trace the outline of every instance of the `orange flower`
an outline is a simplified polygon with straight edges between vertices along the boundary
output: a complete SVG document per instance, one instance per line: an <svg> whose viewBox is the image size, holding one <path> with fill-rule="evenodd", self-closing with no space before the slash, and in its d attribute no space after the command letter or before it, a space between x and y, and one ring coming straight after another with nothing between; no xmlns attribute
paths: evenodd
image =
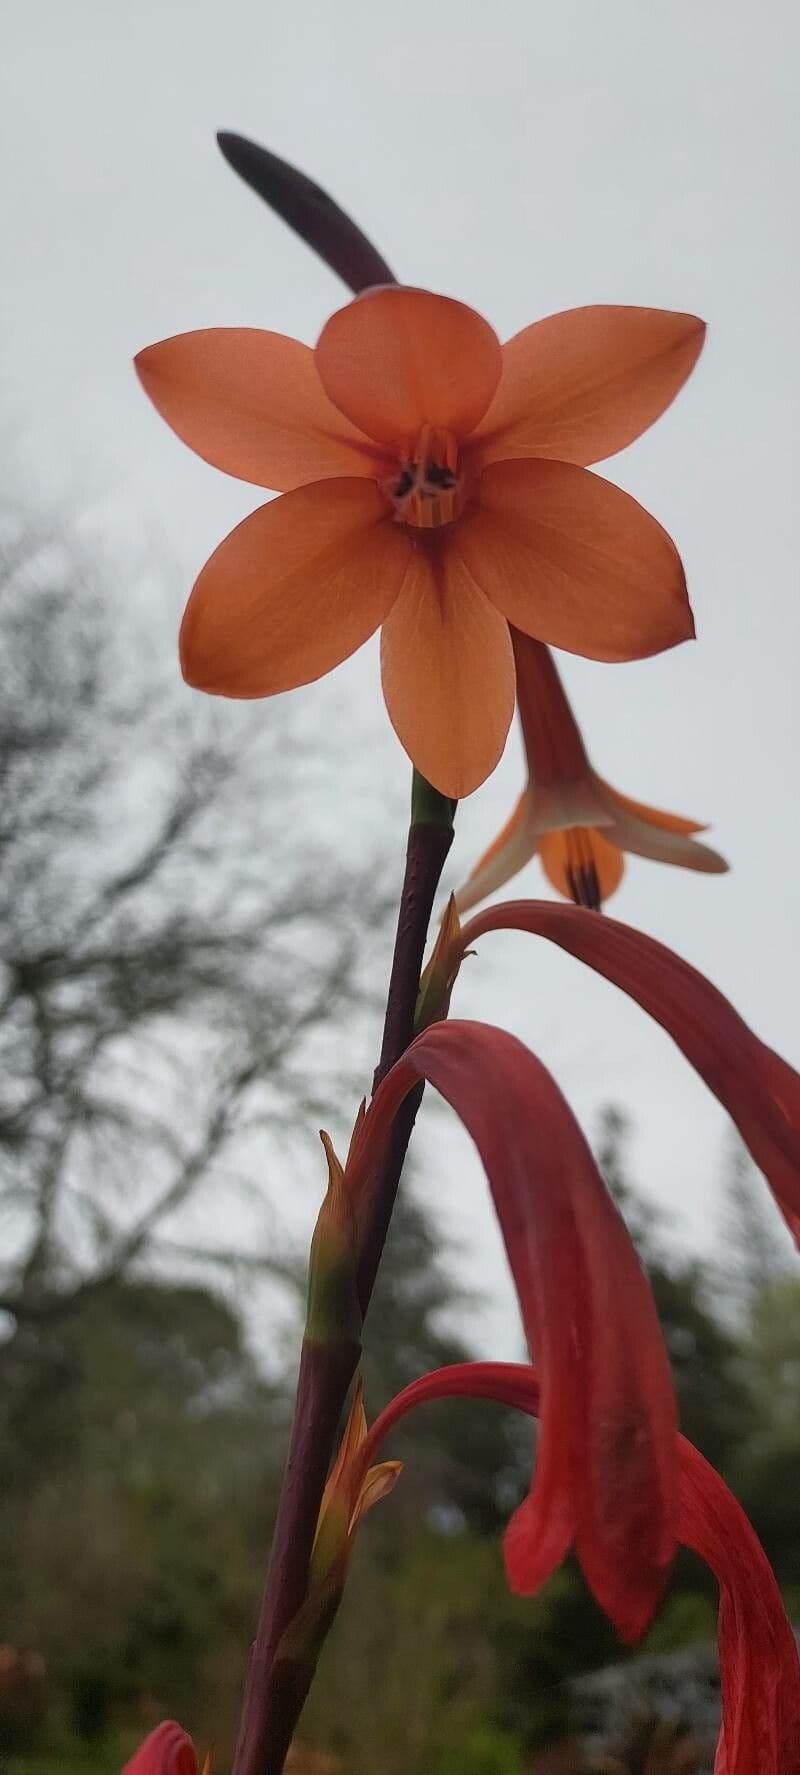
<svg viewBox="0 0 800 1775"><path fill-rule="evenodd" d="M385 285L368 291L332 316L313 351L294 339L253 329L212 329L168 339L143 351L135 362L144 387L167 423L202 457L235 476L286 494L255 511L223 542L200 573L181 630L181 662L188 682L213 694L260 698L317 679L352 653L382 624L382 679L390 719L417 768L444 794L458 799L480 785L500 757L513 713L515 674L509 624L552 644L604 661L651 656L694 634L680 558L664 530L629 496L585 467L626 447L664 411L685 381L700 351L705 327L692 315L602 305L565 312L526 328L502 348L489 324L464 304L420 290Z"/></svg>
<svg viewBox="0 0 800 1775"><path fill-rule="evenodd" d="M643 805L615 791L593 771L549 649L525 634L512 630L516 667L518 704L528 763L529 781L510 819L456 895L458 910L465 911L504 885L538 853L549 881L563 896L595 910L617 890L624 871L623 851L706 873L726 872L728 865L720 855L691 836L706 829L696 822Z"/></svg>

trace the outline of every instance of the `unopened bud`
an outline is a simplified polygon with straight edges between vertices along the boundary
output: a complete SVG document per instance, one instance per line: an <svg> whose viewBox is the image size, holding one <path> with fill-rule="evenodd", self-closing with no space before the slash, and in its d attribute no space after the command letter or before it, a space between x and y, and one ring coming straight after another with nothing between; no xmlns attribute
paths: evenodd
<svg viewBox="0 0 800 1775"><path fill-rule="evenodd" d="M455 897L451 895L439 929L432 954L421 976L415 1014L415 1035L432 1024L447 1019L453 987L464 955L461 940L461 928Z"/></svg>
<svg viewBox="0 0 800 1775"><path fill-rule="evenodd" d="M305 1334L306 1341L319 1344L346 1342L360 1344L362 1320L357 1287L357 1262L356 1223L346 1176L328 1135L323 1130L320 1135L328 1162L328 1184L311 1242L307 1310Z"/></svg>
<svg viewBox="0 0 800 1775"><path fill-rule="evenodd" d="M402 1469L400 1461L388 1461L367 1468L362 1453L368 1432L363 1400L363 1386L358 1378L342 1439L323 1494L310 1564L310 1588L319 1587L334 1574L343 1582L356 1529L363 1516L383 1497L391 1491Z"/></svg>

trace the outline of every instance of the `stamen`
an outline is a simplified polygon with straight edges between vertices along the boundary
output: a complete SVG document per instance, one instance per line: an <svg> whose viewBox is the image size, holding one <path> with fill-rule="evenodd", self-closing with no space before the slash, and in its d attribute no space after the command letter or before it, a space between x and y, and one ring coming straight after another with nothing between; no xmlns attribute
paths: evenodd
<svg viewBox="0 0 800 1775"><path fill-rule="evenodd" d="M575 904L597 912L601 911L602 901L600 885L589 829L576 827L565 830L564 837L567 851L566 874L571 896Z"/></svg>
<svg viewBox="0 0 800 1775"><path fill-rule="evenodd" d="M401 464L399 475L383 483L383 489L394 504L396 521L418 528L434 528L453 522L463 508L465 495L462 479L458 473L458 456L456 440L451 434L426 424L421 430L412 456Z"/></svg>

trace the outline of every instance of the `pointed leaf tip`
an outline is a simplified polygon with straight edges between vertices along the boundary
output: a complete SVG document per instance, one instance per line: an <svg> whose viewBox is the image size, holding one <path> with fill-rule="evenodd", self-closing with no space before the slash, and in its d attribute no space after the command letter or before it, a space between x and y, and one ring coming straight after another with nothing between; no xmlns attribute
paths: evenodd
<svg viewBox="0 0 800 1775"><path fill-rule="evenodd" d="M335 1151L331 1137L325 1130L319 1129L319 1136L326 1156L328 1168L328 1185L330 1189L343 1182L344 1171L340 1161Z"/></svg>
<svg viewBox="0 0 800 1775"><path fill-rule="evenodd" d="M464 955L461 943L461 927L455 894L451 894L442 917L432 953L421 977L415 1014L415 1033L435 1023L443 1020L448 1016L452 992Z"/></svg>

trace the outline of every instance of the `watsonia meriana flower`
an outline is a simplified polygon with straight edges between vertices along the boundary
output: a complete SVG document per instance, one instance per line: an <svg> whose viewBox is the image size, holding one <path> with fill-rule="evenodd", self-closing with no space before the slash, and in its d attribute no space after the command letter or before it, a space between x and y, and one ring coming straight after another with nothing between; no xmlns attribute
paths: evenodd
<svg viewBox="0 0 800 1775"><path fill-rule="evenodd" d="M518 703L528 767L528 783L507 824L477 863L455 898L459 911L465 911L506 884L537 854L550 883L566 898L595 910L614 893L623 877L625 852L704 873L725 873L728 864L718 853L695 838L705 828L697 822L641 804L613 789L593 769L549 648L517 630L512 630Z"/></svg>
<svg viewBox="0 0 800 1775"><path fill-rule="evenodd" d="M196 581L184 618L180 646L184 677L202 691L239 698L262 698L317 679L353 653L380 626L383 691L391 721L415 765L444 795L459 798L482 784L500 757L515 707L515 668L509 625L550 644L599 660L621 661L649 656L693 636L693 623L680 559L669 537L632 497L586 468L626 447L660 416L686 381L702 346L705 325L694 316L644 308L605 306L578 308L534 323L502 346L488 321L459 301L395 284L371 289L330 317L314 351L295 339L256 329L208 329L168 339L141 352L135 363L146 392L176 433L205 459L234 476L285 494L254 512L216 550Z"/></svg>

